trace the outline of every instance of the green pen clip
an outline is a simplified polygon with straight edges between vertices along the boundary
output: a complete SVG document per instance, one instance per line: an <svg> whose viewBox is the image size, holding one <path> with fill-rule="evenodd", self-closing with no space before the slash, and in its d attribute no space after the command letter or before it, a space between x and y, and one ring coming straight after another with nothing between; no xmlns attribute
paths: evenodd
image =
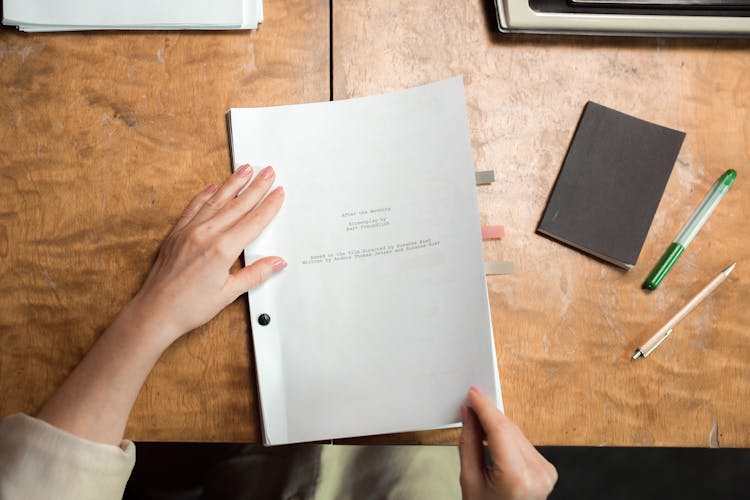
<svg viewBox="0 0 750 500"><path fill-rule="evenodd" d="M729 169L716 182L691 218L674 241L668 248L647 278L643 285L643 289L655 290L703 226L718 204L733 183L737 175L735 170Z"/></svg>

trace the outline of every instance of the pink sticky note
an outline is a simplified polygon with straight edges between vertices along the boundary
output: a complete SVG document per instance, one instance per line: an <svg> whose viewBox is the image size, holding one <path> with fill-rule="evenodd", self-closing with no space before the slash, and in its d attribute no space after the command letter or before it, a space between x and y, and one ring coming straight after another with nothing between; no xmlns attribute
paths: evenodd
<svg viewBox="0 0 750 500"><path fill-rule="evenodd" d="M505 233L504 226L496 225L489 226L482 226L481 228L482 240L500 239L504 237Z"/></svg>

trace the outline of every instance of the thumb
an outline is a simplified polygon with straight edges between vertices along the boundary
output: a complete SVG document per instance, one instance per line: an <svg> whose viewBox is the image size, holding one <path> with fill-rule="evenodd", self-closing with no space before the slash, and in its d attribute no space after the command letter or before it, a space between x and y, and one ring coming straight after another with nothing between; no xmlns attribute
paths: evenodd
<svg viewBox="0 0 750 500"><path fill-rule="evenodd" d="M287 262L276 256L272 257L265 257L256 261L231 275L225 287L227 293L231 295L232 300L242 294L261 285L276 273L287 267Z"/></svg>
<svg viewBox="0 0 750 500"><path fill-rule="evenodd" d="M476 416L472 410L465 406L461 406L461 413L463 425L459 439L459 453L461 466L460 477L460 484L464 494L464 498L471 498L476 496L480 491L485 480L485 467L483 437L483 433Z"/></svg>

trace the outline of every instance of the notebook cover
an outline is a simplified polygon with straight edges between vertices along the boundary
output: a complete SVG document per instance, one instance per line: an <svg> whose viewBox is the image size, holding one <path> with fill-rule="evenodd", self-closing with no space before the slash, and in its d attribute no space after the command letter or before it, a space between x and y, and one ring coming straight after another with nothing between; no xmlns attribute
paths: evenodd
<svg viewBox="0 0 750 500"><path fill-rule="evenodd" d="M627 269L635 265L685 136L684 132L671 129L642 120L589 101L584 110L538 229L542 233Z"/></svg>

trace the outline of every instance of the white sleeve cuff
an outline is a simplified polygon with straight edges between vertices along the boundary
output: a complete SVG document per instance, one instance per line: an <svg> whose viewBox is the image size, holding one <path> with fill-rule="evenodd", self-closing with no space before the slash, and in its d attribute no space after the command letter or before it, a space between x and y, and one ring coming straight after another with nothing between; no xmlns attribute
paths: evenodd
<svg viewBox="0 0 750 500"><path fill-rule="evenodd" d="M118 446L90 441L57 428L44 421L19 413L7 417L0 422L0 498L7 500L21 499L26 500L54 498L59 499L94 500L121 499L128 479L135 463L135 445L130 441L125 440Z"/></svg>

